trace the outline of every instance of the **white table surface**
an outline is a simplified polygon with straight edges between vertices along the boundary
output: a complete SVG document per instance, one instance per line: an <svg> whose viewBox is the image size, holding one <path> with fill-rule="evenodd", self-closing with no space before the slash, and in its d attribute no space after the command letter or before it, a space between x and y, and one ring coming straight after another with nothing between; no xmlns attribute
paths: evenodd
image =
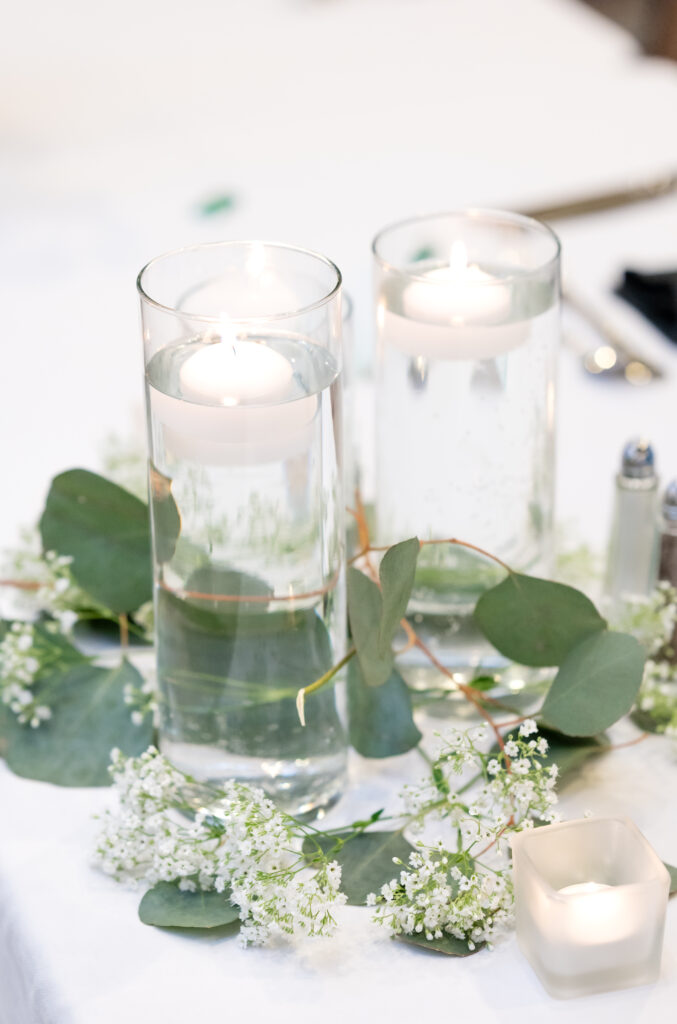
<svg viewBox="0 0 677 1024"><path fill-rule="evenodd" d="M203 0L175 7L156 0L123 0L110 10L78 0L16 6L0 39L0 84L7 100L0 113L0 279L3 283L3 395L0 407L4 483L0 505L0 546L12 544L20 525L36 519L51 475L73 465L97 468L102 441L110 432L141 434L141 350L133 278L147 258L176 245L222 237L268 237L318 248L338 261L356 303L357 338L363 366L371 343L369 242L379 226L410 214L470 204L519 207L598 187L612 187L677 166L677 71L673 65L640 57L630 37L571 0ZM108 1024L200 1020L386 1020L399 1024L425 1013L475 1020L673 1021L677 984L677 910L670 908L662 979L656 986L569 1003L549 1001L511 939L464 962L442 959L390 943L361 910L344 907L339 938L242 952L233 941L182 938L145 927L136 921L137 898L87 867L87 849L95 828L90 817L111 799L106 791L66 790L19 779L0 769L0 1024ZM570 351L561 352L557 512L569 531L601 548L606 534L613 471L625 438L641 431L654 439L663 476L677 476L674 388L677 350L608 292L623 267L677 268L677 197L563 224L565 274L669 371L666 380L640 391L584 377ZM677 862L675 753L664 740L654 739L598 760L566 795L564 812L630 813L665 858ZM417 767L414 757L354 766L361 783L333 813L336 822L393 802L399 785ZM224 190L238 195L234 211L205 220L195 212L200 201Z"/></svg>

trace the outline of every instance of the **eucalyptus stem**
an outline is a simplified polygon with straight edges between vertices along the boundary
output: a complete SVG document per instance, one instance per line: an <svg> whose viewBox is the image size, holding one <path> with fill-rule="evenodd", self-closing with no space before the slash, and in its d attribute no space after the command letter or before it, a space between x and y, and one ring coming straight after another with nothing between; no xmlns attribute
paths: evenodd
<svg viewBox="0 0 677 1024"><path fill-rule="evenodd" d="M307 695L317 691L329 683L335 676L351 659L356 654L356 650L353 646L341 660L323 675L306 687L301 688L297 693L296 704L298 715L301 725L305 727L306 723L305 716L305 700Z"/></svg>
<svg viewBox="0 0 677 1024"><path fill-rule="evenodd" d="M123 613L118 616L120 636L120 643L123 653L127 652L129 645L129 620L127 614Z"/></svg>
<svg viewBox="0 0 677 1024"><path fill-rule="evenodd" d="M11 587L24 590L35 591L39 590L43 584L39 582L33 581L13 579L2 579L0 582L0 586L7 587Z"/></svg>

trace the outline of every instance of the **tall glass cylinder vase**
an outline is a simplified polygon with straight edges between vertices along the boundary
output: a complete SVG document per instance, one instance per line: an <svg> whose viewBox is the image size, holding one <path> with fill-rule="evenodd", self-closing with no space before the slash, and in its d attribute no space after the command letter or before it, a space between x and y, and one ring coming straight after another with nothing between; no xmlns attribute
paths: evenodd
<svg viewBox="0 0 677 1024"><path fill-rule="evenodd" d="M383 230L374 241L378 344L376 379L377 424L375 517L377 542L383 546L416 534L422 541L458 537L495 555L515 569L543 576L551 571L553 529L555 365L559 328L559 242L546 225L514 214L473 210L406 221ZM472 625L472 612L481 592L501 579L501 567L469 549L448 544L430 544L421 550L410 609L417 631L441 661L464 681L480 671L501 667L501 661ZM426 687L437 673L415 647L408 654L408 681Z"/></svg>
<svg viewBox="0 0 677 1024"><path fill-rule="evenodd" d="M153 259L139 275L146 372L161 748L173 762L200 780L242 779L260 785L284 807L301 815L331 804L341 793L346 765L346 740L335 688L325 687L306 703L306 727L301 726L294 702L299 690L326 672L343 655L345 631L341 457L341 278L338 269L321 255L280 245L236 241L187 248Z"/></svg>

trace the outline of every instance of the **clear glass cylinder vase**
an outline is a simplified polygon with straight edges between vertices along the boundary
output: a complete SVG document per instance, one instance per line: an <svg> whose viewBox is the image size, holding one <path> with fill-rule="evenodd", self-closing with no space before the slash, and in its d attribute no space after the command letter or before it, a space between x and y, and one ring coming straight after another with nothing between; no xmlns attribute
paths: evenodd
<svg viewBox="0 0 677 1024"><path fill-rule="evenodd" d="M543 576L550 573L553 535L555 367L559 328L559 242L547 226L516 214L471 210L409 220L384 229L374 240L377 333L375 531L377 544L387 545L416 534L422 541L458 538L494 554L515 569ZM501 579L501 567L472 550L447 543L426 545L421 551L410 608L417 631L447 668L457 670L463 679L504 664L472 625L472 612L481 593ZM416 647L407 655L409 682L426 687L437 673Z"/></svg>
<svg viewBox="0 0 677 1024"><path fill-rule="evenodd" d="M280 245L256 242L228 242L187 248L153 259L138 275L145 358L161 748L174 763L200 780L240 779L258 784L291 813L309 814L336 801L342 789L346 762L346 740L336 687L325 687L307 703L305 728L300 723L295 704L297 692L327 671L343 655L345 639L341 457L341 278L337 267L319 254Z"/></svg>

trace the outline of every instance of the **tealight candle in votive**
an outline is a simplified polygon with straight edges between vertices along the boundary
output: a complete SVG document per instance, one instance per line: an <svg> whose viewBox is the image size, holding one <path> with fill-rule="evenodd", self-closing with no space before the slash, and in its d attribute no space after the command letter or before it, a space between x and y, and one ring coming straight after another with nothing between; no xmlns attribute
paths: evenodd
<svg viewBox="0 0 677 1024"><path fill-rule="evenodd" d="M522 950L551 996L566 998L656 981L660 968L665 913L669 891L669 875L664 865L633 823L624 818L579 820L540 828L513 836L512 842L517 936Z"/></svg>

